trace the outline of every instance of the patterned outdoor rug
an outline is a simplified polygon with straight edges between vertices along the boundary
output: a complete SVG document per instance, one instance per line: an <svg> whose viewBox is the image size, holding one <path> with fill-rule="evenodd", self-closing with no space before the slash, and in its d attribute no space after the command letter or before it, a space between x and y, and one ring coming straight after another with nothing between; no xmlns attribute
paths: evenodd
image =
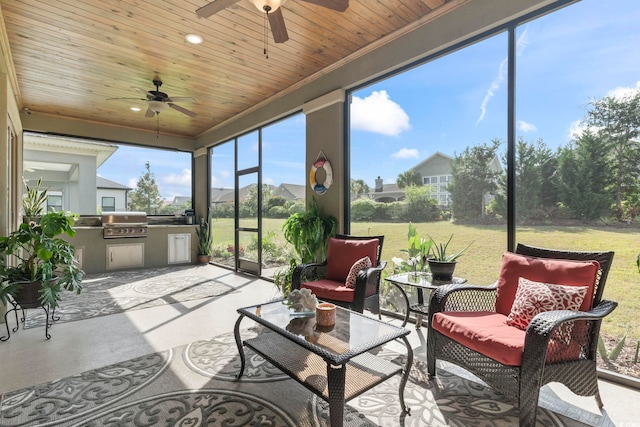
<svg viewBox="0 0 640 427"><path fill-rule="evenodd" d="M74 321L118 313L128 310L140 309L204 298L218 297L234 291L232 287L215 280L212 274L217 271L214 267L206 266L196 267L188 266L114 272L87 275L83 281L83 289L80 296L66 291L55 315L59 318L55 323ZM28 328L44 326L45 314L43 309L29 309L24 327Z"/></svg>
<svg viewBox="0 0 640 427"><path fill-rule="evenodd" d="M226 334L212 339L149 355L51 382L3 394L0 401L0 426L156 426L329 427L327 403L248 350L245 374L240 380L235 380L240 361L232 334ZM405 393L406 402L411 408L411 415L402 416L398 398L399 376L390 379L346 404L345 426L449 426L508 427L517 425L518 411L513 405L491 389L452 373L447 368L439 370L437 379L430 382L425 377L426 368L422 362L416 360ZM591 413L580 414L575 407L562 403L577 421L543 408L538 409L538 426L601 426L614 425L608 420ZM401 363L402 356L383 348L386 357ZM244 339L257 333L257 328L242 332Z"/></svg>

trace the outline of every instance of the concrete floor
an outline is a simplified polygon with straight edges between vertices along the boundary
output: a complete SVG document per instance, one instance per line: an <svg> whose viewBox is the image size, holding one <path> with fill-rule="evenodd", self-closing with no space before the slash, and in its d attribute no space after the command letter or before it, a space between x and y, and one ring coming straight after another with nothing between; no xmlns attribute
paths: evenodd
<svg viewBox="0 0 640 427"><path fill-rule="evenodd" d="M218 267L193 267L212 269L215 278L233 287L236 291L219 298L191 301L55 325L50 330L51 340L45 340L43 328L20 330L12 335L8 342L0 342L0 393L57 379L165 349L171 348L231 331L237 318L236 308L257 304L273 299L278 295L273 284L253 277L241 275ZM623 427L640 427L640 391L600 380L600 389L605 406L606 422L598 425L612 425ZM541 405L549 407L568 404L580 410L601 414L593 398L577 397L561 385L553 385L545 395L558 396L561 401L545 401L541 396ZM410 335L416 357L424 358L424 328L416 331L414 326L406 325L413 331ZM4 330L0 330L0 336L5 335ZM398 320L391 321L400 324Z"/></svg>

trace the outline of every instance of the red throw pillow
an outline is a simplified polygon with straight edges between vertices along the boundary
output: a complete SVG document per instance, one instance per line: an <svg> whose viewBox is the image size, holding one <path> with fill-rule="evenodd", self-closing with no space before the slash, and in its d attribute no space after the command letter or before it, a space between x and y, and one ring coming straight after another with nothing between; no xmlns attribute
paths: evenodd
<svg viewBox="0 0 640 427"><path fill-rule="evenodd" d="M546 311L559 310L570 310L577 311L581 306L589 286L567 286L536 282L524 278L520 278L519 283L513 304L510 312L505 321L507 325L516 327L525 331L533 318L538 314Z"/></svg>
<svg viewBox="0 0 640 427"><path fill-rule="evenodd" d="M598 261L577 261L531 257L508 252L503 254L502 264L497 286L496 312L506 315L510 313L518 286L519 278L523 277L532 281L570 286L589 286L580 308L581 312L591 310L595 282L600 267Z"/></svg>
<svg viewBox="0 0 640 427"><path fill-rule="evenodd" d="M354 240L349 240L334 238L330 238L328 242L326 279L345 282L351 268L355 262L365 257L369 257L373 266L378 266L377 252L378 246L378 239Z"/></svg>
<svg viewBox="0 0 640 427"><path fill-rule="evenodd" d="M358 273L363 269L373 267L370 259L367 255L367 257L362 258L354 263L349 272L346 280L345 285L350 288L354 288L355 286Z"/></svg>

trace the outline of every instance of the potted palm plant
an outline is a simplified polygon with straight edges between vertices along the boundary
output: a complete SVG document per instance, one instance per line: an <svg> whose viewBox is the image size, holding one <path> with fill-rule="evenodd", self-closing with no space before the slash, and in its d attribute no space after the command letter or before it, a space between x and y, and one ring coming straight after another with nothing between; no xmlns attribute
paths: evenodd
<svg viewBox="0 0 640 427"><path fill-rule="evenodd" d="M207 221L202 221L199 226L196 230L196 234L198 238L198 262L202 264L208 264L211 258L212 252L212 237L210 229Z"/></svg>

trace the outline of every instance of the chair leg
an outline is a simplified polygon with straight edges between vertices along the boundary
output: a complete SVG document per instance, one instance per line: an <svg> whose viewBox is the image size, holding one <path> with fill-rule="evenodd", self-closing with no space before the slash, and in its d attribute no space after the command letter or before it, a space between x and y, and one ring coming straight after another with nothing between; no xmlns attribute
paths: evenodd
<svg viewBox="0 0 640 427"><path fill-rule="evenodd" d="M539 401L540 383L539 381L535 381L527 385L527 379L520 376L520 385L518 401L519 411L519 427L535 427L536 423L538 402Z"/></svg>
<svg viewBox="0 0 640 427"><path fill-rule="evenodd" d="M595 395L596 401L598 405L599 408L602 409L604 405L600 395L599 390L597 390Z"/></svg>
<svg viewBox="0 0 640 427"><path fill-rule="evenodd" d="M436 377L436 357L435 353L436 343L435 330L428 330L427 339L427 349L426 353L427 359L427 369L429 377Z"/></svg>

